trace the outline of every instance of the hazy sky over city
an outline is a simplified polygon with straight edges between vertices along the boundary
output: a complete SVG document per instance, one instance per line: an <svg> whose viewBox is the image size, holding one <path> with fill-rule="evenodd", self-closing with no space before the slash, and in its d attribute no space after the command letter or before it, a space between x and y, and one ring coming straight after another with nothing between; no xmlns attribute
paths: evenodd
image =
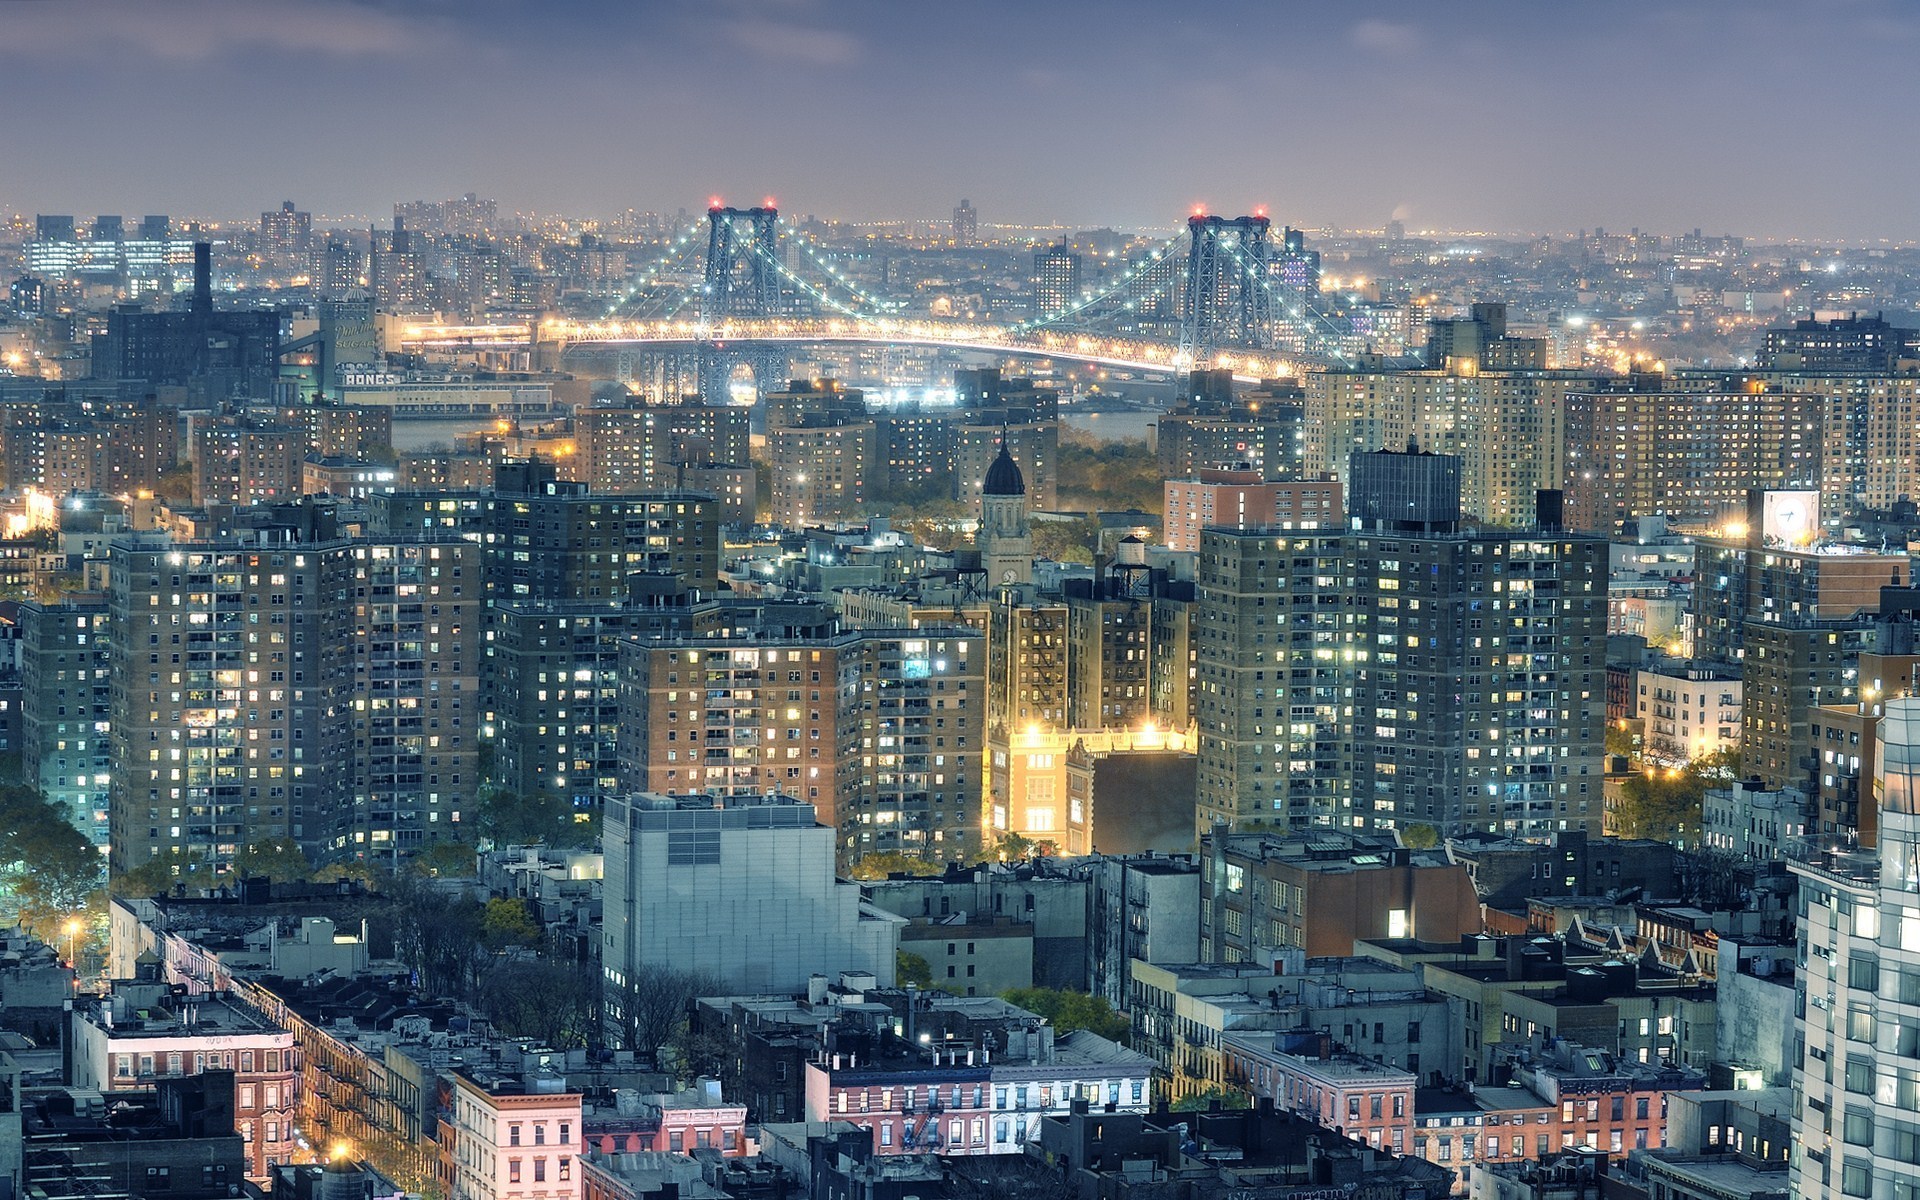
<svg viewBox="0 0 1920 1200"><path fill-rule="evenodd" d="M0 0L0 206L25 211L243 215L291 198L318 213L390 213L392 201L480 191L516 208L588 214L701 207L709 194L852 218L937 216L968 195L987 221L1173 226L1195 202L1238 213L1263 204L1292 224L1377 227L1396 214L1412 229L1569 230L1593 225L1843 239L1920 239L1920 166L1905 129L1920 106L1920 5L1901 0L1556 3L1529 0L1349 5L1265 0L229 0Z"/></svg>

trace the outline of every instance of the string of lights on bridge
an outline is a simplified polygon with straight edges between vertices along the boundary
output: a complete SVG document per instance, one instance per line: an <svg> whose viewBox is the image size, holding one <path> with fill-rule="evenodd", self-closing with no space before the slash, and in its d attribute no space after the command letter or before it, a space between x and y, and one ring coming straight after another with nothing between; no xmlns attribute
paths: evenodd
<svg viewBox="0 0 1920 1200"><path fill-rule="evenodd" d="M1044 314L1014 326L1016 331L1043 328L1072 318L1121 292L1133 279L1146 273L1164 261L1167 255L1185 236L1184 232L1172 236L1151 249L1146 256L1125 268L1105 290L1084 296L1080 301L1050 313ZM1122 306L1130 312L1137 307L1138 297Z"/></svg>
<svg viewBox="0 0 1920 1200"><path fill-rule="evenodd" d="M772 200L756 209L727 209L715 198L708 211L708 244L703 282L671 296L650 296L646 307L664 307L664 313L644 317L629 310L676 264L698 253L698 226L677 234L596 323L551 318L537 327L411 326L406 340L418 346L439 348L507 344L526 339L605 343L652 343L786 341L891 341L1064 357L1126 369L1161 371L1217 366L1253 378L1296 373L1297 365L1284 353L1211 343L1210 332L1263 347L1273 337L1276 311L1307 339L1309 352L1349 364L1348 332L1235 237L1210 238L1203 251L1230 274L1254 281L1260 304L1195 295L1193 280L1185 280L1184 304L1209 306L1195 325L1183 325L1179 343L1095 329L1102 317L1136 313L1183 283L1175 276L1142 293L1139 283L1164 268L1183 245L1198 260L1192 225L1147 248L1101 286L1059 309L1008 325L904 316L905 302L881 299L858 285L829 260L828 252L798 230L780 227ZM801 274L776 247L792 241L817 278ZM814 306L823 316L787 312L781 292ZM1266 221L1263 212L1227 225ZM742 237L736 220L753 231ZM1215 303L1237 306L1215 312ZM692 320L680 315L694 305Z"/></svg>

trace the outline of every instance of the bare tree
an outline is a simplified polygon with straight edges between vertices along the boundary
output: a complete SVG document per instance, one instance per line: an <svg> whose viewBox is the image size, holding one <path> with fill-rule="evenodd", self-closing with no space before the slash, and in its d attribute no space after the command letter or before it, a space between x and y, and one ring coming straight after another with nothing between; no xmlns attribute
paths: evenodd
<svg viewBox="0 0 1920 1200"><path fill-rule="evenodd" d="M451 894L426 881L404 877L395 881L392 912L395 955L414 972L421 987L429 992L473 1001L477 993L477 984L494 955L484 941L482 926L483 907L467 896Z"/></svg>
<svg viewBox="0 0 1920 1200"><path fill-rule="evenodd" d="M484 1007L501 1031L511 1037L530 1037L553 1049L582 1048L599 1041L599 983L596 971L587 964L521 957L504 960L485 980Z"/></svg>
<svg viewBox="0 0 1920 1200"><path fill-rule="evenodd" d="M702 995L722 994L728 989L724 979L706 972L685 971L662 966L640 966L629 975L624 985L604 984L609 990L604 1000L612 1034L622 1047L653 1056L689 1024L692 1003Z"/></svg>

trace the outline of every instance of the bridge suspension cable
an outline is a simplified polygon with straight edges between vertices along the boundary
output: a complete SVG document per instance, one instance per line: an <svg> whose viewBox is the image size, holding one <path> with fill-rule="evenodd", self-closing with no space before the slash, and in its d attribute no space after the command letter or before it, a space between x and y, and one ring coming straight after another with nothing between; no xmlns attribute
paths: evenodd
<svg viewBox="0 0 1920 1200"><path fill-rule="evenodd" d="M644 271L639 279L627 288L623 295L608 307L607 316L611 318L620 314L622 310L633 303L640 294L648 289L663 270L670 264L683 257L693 244L697 226L690 226L688 230L669 243L667 250Z"/></svg>
<svg viewBox="0 0 1920 1200"><path fill-rule="evenodd" d="M801 248L802 253L808 258L830 278L854 297L856 303L867 305L883 314L899 312L907 306L902 302L886 301L865 292L840 273L825 257L820 248L800 230L789 227L786 236Z"/></svg>
<svg viewBox="0 0 1920 1200"><path fill-rule="evenodd" d="M868 319L873 315L845 305L789 269L778 256L757 245L753 252L762 256L779 276L791 283L818 302L845 316L857 319Z"/></svg>
<svg viewBox="0 0 1920 1200"><path fill-rule="evenodd" d="M1320 337L1323 353L1350 365L1354 360L1341 347L1341 343L1352 331L1342 329L1337 321L1310 301L1302 290L1275 278L1246 257L1238 246L1229 245L1224 248L1236 264L1283 311L1304 322L1310 327L1316 324L1323 327Z"/></svg>
<svg viewBox="0 0 1920 1200"><path fill-rule="evenodd" d="M1077 301L1050 313L1046 313L1011 327L1017 332L1039 329L1067 320L1124 291L1135 279L1161 263L1186 236L1183 230L1155 246L1143 257L1131 263L1101 291L1085 295ZM1137 307L1137 297L1121 307L1129 309Z"/></svg>

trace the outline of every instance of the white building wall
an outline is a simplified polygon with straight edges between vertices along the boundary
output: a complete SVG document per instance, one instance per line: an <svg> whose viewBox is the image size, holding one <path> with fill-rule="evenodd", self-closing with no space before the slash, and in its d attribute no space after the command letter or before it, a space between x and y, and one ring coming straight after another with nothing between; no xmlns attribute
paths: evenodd
<svg viewBox="0 0 1920 1200"><path fill-rule="evenodd" d="M759 805L749 800L723 809L651 809L641 797L607 801L604 967L617 986L633 970L656 966L721 976L730 990L741 992L802 992L812 975L855 971L873 974L882 985L892 985L901 918L862 905L858 886L835 877L835 831L815 823L812 805ZM754 828L754 809L805 813L798 825ZM641 828L648 823L672 825L663 829Z"/></svg>

